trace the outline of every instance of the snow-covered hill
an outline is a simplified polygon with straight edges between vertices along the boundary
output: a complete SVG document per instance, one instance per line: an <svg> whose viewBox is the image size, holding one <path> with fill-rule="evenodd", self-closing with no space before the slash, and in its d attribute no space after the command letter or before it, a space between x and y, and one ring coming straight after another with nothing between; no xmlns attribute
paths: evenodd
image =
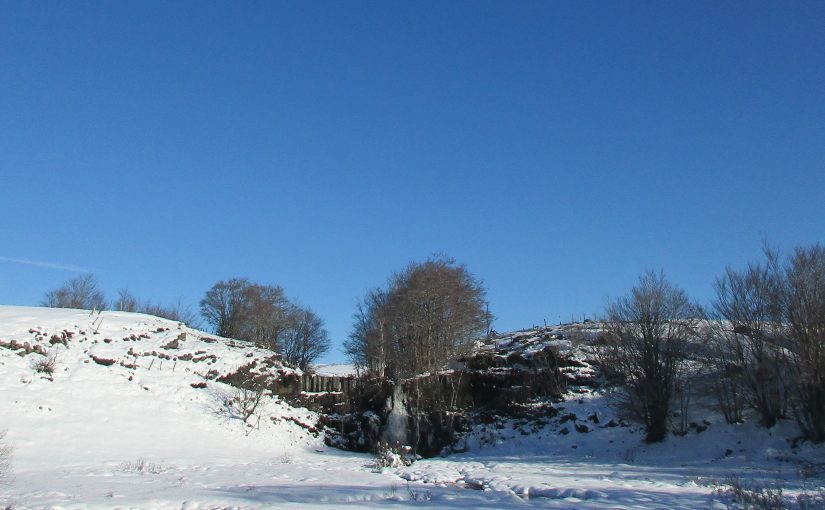
<svg viewBox="0 0 825 510"><path fill-rule="evenodd" d="M522 417L495 416L477 424L465 440L469 453L417 464L396 471L405 479L447 483L460 482L497 491L509 491L522 497L583 500L581 506L647 507L647 501L664 508L739 507L725 495L707 493L712 486L724 493L729 483L741 483L746 487L783 488L785 504L796 509L800 495L809 508L825 508L825 445L814 445L799 440L801 433L796 423L788 419L769 429L759 426L754 418L743 424L727 424L712 398L697 398L687 410L689 428L685 436L670 435L664 443L645 444L643 428L621 416L610 390L600 384L592 347L604 335L603 325L589 321L499 334L477 343L471 356L496 365L526 366L547 349L554 349L569 361L559 369L569 383L562 402L552 402L552 411L539 398L534 404L543 406L541 414Z"/></svg>
<svg viewBox="0 0 825 510"><path fill-rule="evenodd" d="M265 396L252 419L244 421L226 408L235 391L219 379L252 362L289 373L269 352L187 328L183 324L141 314L0 306L0 430L7 429L6 441L13 448L12 477L0 483L0 508L10 505L16 509L65 508L312 508L411 507L521 508L525 506L575 508L723 508L730 500L714 495L714 481L734 476L769 484L780 478L792 491L822 486L821 474L800 477L802 467L822 460L822 447L791 448L787 440L794 432L780 428L769 431L750 425L728 427L708 413L709 426L658 445L643 445L637 428L616 423L603 394L585 385L572 385L558 413L541 422L500 417L477 427L467 440L467 453L419 461L410 466L378 469L371 464L373 457L328 449L314 429L316 414ZM588 336L585 326L571 329L539 330L503 335L478 348L495 356L529 356L550 344L580 357L582 363L570 380L587 374L587 354L576 346ZM55 360L53 374L37 371L51 358Z"/></svg>

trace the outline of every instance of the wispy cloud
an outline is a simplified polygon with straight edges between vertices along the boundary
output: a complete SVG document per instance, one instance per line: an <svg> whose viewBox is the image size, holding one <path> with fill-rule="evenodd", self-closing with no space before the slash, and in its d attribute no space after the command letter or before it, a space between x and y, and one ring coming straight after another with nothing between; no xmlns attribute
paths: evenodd
<svg viewBox="0 0 825 510"><path fill-rule="evenodd" d="M62 264L12 257L0 256L0 262L5 262L38 267L61 270L82 273L89 273L94 271L94 269Z"/></svg>

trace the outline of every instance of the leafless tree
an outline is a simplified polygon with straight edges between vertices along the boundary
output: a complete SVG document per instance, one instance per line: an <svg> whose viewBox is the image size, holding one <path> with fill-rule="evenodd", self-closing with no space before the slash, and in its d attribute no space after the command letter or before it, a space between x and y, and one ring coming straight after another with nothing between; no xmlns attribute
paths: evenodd
<svg viewBox="0 0 825 510"><path fill-rule="evenodd" d="M129 312L137 312L140 307L140 302L127 288L121 288L118 292L118 296L112 306L114 310Z"/></svg>
<svg viewBox="0 0 825 510"><path fill-rule="evenodd" d="M486 292L482 284L467 269L450 258L437 256L420 263L413 263L391 277L387 288L370 291L360 304L355 315L355 325L345 348L353 362L373 375L390 377L396 380L441 369L444 363L485 333L490 318L485 297Z"/></svg>
<svg viewBox="0 0 825 510"><path fill-rule="evenodd" d="M239 338L242 331L246 309L246 291L250 285L249 281L244 278L236 278L216 283L200 302L201 313L208 323L212 325L216 334L226 337Z"/></svg>
<svg viewBox="0 0 825 510"><path fill-rule="evenodd" d="M304 368L328 350L330 343L322 319L309 309L296 305L289 300L280 286L252 283L245 279L235 279L219 282L212 287L201 302L202 314L220 335L245 340L267 349L281 353L286 361Z"/></svg>
<svg viewBox="0 0 825 510"><path fill-rule="evenodd" d="M643 421L646 428L646 442L657 442L663 440L666 434L674 394L682 389L688 341L696 334L699 312L698 307L691 302L683 290L670 283L661 272L649 271L640 277L637 285L632 288L630 294L613 302L607 307L605 319L608 331L608 341L600 352L601 363L621 379L624 397L623 404Z"/></svg>
<svg viewBox="0 0 825 510"><path fill-rule="evenodd" d="M170 305L163 305L141 300L136 297L126 288L121 288L118 292L118 298L112 302L113 308L119 311L143 313L183 323L193 328L200 328L200 317L193 311L191 306L183 303L180 299L177 303Z"/></svg>
<svg viewBox="0 0 825 510"><path fill-rule="evenodd" d="M370 291L359 304L355 316L355 323L345 348L354 364L371 376L390 379L394 384L393 405L402 405L400 399L403 394L404 406L409 413L411 426L405 435L415 453L423 443L425 448L433 448L436 435L451 436L457 402L444 387L439 377L416 377L427 373L434 374L444 369L448 361L469 349L473 341L484 336L492 319L488 310L484 286L464 266L447 257L436 256L420 263L413 263L391 276L386 287Z"/></svg>
<svg viewBox="0 0 825 510"><path fill-rule="evenodd" d="M170 305L155 304L148 302L140 303L135 311L183 323L192 328L200 329L200 319L197 314L193 311L190 305L184 304L180 299L177 303Z"/></svg>
<svg viewBox="0 0 825 510"><path fill-rule="evenodd" d="M84 274L66 282L60 287L46 293L42 305L54 308L71 308L93 310L91 309L104 310L108 307L105 297L92 274Z"/></svg>
<svg viewBox="0 0 825 510"><path fill-rule="evenodd" d="M769 260L769 264L751 264L741 273L729 268L716 282L715 318L720 320L712 323L711 333L712 361L715 372L716 392L723 412L729 421L741 419L740 399L758 411L763 426L771 427L786 413L787 401L784 378L787 359L784 346L779 307L781 284L774 263Z"/></svg>
<svg viewBox="0 0 825 510"><path fill-rule="evenodd" d="M276 352L280 352L280 341L291 320L289 316L293 306L285 296L284 291L280 286L253 284L248 284L242 292L242 312L240 316L241 323L237 337L246 340Z"/></svg>
<svg viewBox="0 0 825 510"><path fill-rule="evenodd" d="M783 326L787 328L791 370L790 384L791 400L795 415L804 434L813 442L820 443L825 441L825 247L817 244L806 248L797 248L781 269L775 264L781 277L780 307Z"/></svg>
<svg viewBox="0 0 825 510"><path fill-rule="evenodd" d="M289 313L289 324L284 333L281 352L285 361L300 368L304 369L329 350L330 344L327 332L324 328L324 321L309 308L296 307Z"/></svg>
<svg viewBox="0 0 825 510"><path fill-rule="evenodd" d="M344 344L344 351L356 367L377 378L384 378L386 370L389 364L389 318L387 304L388 295L385 290L378 288L369 291L366 295L357 305L353 330Z"/></svg>
<svg viewBox="0 0 825 510"><path fill-rule="evenodd" d="M725 276L717 281L717 298L715 307L720 318L725 320L714 338L718 356L744 384L748 403L760 413L762 423L770 427L786 414L789 406L807 438L816 443L825 441L825 247L817 244L809 247L797 247L792 255L783 260L776 251L766 247L764 263L751 264L742 272L728 270Z"/></svg>

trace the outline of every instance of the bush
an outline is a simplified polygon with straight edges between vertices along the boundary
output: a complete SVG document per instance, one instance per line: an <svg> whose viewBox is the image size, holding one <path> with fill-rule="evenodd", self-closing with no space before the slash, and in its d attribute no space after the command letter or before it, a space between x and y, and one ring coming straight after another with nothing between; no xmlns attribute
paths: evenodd
<svg viewBox="0 0 825 510"><path fill-rule="evenodd" d="M250 418L254 416L257 409L265 393L265 387L260 384L253 385L235 388L232 399L232 403L238 415L243 421L248 423Z"/></svg>
<svg viewBox="0 0 825 510"><path fill-rule="evenodd" d="M123 288L119 290L117 299L113 301L112 305L115 310L128 312L143 313L156 316L170 320L183 323L192 328L197 329L201 327L200 320L197 313L193 311L191 306L183 303L180 300L175 304L168 306L140 300L132 294L128 289Z"/></svg>
<svg viewBox="0 0 825 510"><path fill-rule="evenodd" d="M133 472L142 475L146 473L153 474L161 474L167 470L159 464L151 463L147 463L144 459L140 458L134 461L129 461L125 462L119 466L119 470L123 472Z"/></svg>
<svg viewBox="0 0 825 510"><path fill-rule="evenodd" d="M103 293L99 288L94 276L90 274L86 274L70 280L60 287L47 293L42 302L43 306L55 308L71 308L91 310L104 310L108 307Z"/></svg>
<svg viewBox="0 0 825 510"><path fill-rule="evenodd" d="M56 368L56 364L57 358L56 353L52 352L46 356L36 360L32 363L32 367L36 372L51 375L55 372Z"/></svg>
<svg viewBox="0 0 825 510"><path fill-rule="evenodd" d="M398 443L392 444L382 441L377 444L374 453L374 458L370 465L378 469L388 467L392 468L397 467L410 466L417 458L412 452L411 446L403 446Z"/></svg>
<svg viewBox="0 0 825 510"><path fill-rule="evenodd" d="M253 425L251 418L260 416L256 413L268 389L268 375L256 375L252 373L250 365L246 365L228 378L218 381L233 385L232 393L223 397L223 405L222 412L233 418L240 419L249 425Z"/></svg>
<svg viewBox="0 0 825 510"><path fill-rule="evenodd" d="M743 510L785 510L788 506L783 496L783 489L780 487L774 488L756 485L751 487L746 487L739 478L735 477L728 480L725 487L717 490L717 495L729 498Z"/></svg>

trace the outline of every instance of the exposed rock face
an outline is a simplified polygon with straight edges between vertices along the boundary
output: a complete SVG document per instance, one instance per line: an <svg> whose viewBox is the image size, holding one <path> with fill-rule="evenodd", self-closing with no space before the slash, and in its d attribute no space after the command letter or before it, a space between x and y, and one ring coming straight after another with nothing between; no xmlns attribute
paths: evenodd
<svg viewBox="0 0 825 510"><path fill-rule="evenodd" d="M305 399L314 399L325 418L328 444L341 448L362 451L374 451L379 442L410 445L415 453L425 456L438 455L446 447L452 447L473 422L489 416L506 416L523 418L527 420L544 420L558 413L551 403L560 401L566 392L597 385L597 370L578 349L572 347L571 330L580 338L584 335L598 337L598 325L578 325L576 329L547 328L496 336L477 343L472 351L450 363L450 369L437 373L418 376L396 383L378 380L360 380L347 391L341 391L333 408L323 403L330 395L321 392L317 398L305 393ZM586 426L576 426L578 432L587 433Z"/></svg>

